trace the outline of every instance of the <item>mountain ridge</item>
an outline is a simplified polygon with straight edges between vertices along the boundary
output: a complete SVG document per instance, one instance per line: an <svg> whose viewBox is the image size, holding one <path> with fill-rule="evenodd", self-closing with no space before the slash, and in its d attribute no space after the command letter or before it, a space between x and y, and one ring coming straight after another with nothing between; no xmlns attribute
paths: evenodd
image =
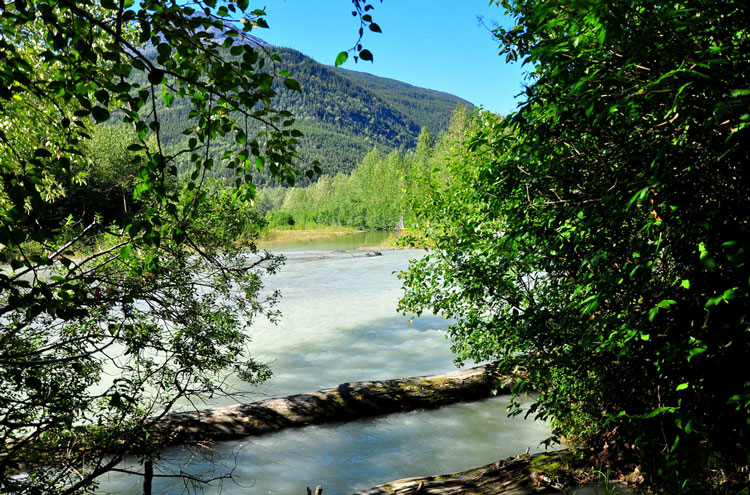
<svg viewBox="0 0 750 495"><path fill-rule="evenodd" d="M448 128L451 116L457 106L462 105L474 109L474 104L452 94L417 86L398 80L320 63L296 49L271 46L270 48L281 57L283 66L299 81L302 88L301 101L296 95L282 89L279 102L281 107L290 109L296 116L301 129L308 137L302 141L301 155L322 161L324 173L349 172L374 145L385 151L414 148L422 127L435 135ZM351 149L342 150L339 146L335 146L339 164L333 164L321 143L336 136L347 136ZM311 147L315 147L318 153L311 153Z"/></svg>
<svg viewBox="0 0 750 495"><path fill-rule="evenodd" d="M277 70L287 70L300 84L301 92L288 89L279 78L274 84L274 107L291 111L296 121L294 126L304 134L299 143L300 165L318 160L324 174L350 173L374 146L386 153L394 149L403 151L414 148L422 128L426 128L435 136L448 127L451 116L458 105L474 108L472 103L451 94L417 86L393 79L323 64L295 49L272 45L257 36L247 35L244 42L256 45L265 56L278 55L282 61L276 63ZM181 132L189 118L189 108L176 102L168 109L156 102L163 122L162 129L165 142L176 149L183 144L184 138ZM212 145L212 152L218 157L236 145L229 139L224 139ZM216 177L233 178L233 171L219 168L213 171ZM258 171L256 179L261 186L271 178L266 171ZM180 170L188 170L187 164L182 164ZM307 183L307 179L300 175L300 182Z"/></svg>

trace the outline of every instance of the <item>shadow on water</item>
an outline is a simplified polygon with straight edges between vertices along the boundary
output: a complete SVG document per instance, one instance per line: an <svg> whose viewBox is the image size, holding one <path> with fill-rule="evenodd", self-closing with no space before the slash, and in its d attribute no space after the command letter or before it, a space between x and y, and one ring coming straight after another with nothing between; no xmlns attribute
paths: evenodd
<svg viewBox="0 0 750 495"><path fill-rule="evenodd" d="M350 326L342 326L331 330L318 338L309 340L302 339L295 345L281 346L274 349L271 365L275 376L254 391L267 396L280 396L331 387L350 381L379 380L451 371L455 367L445 334L446 320L438 316L427 316L414 321L411 326L407 317L395 315L389 317L383 317Z"/></svg>
<svg viewBox="0 0 750 495"><path fill-rule="evenodd" d="M457 404L429 411L422 410L369 418L347 423L337 423L293 429L260 437L216 443L211 450L212 462L195 455L189 448L181 446L167 449L163 452L164 471L174 472L184 468L199 476L216 476L215 462L232 471L237 484L224 483L221 493L217 484L205 489L206 494L242 495L261 494L303 494L305 486L324 485L324 493L346 494L399 478L454 472L478 466L526 451L536 452L543 450L538 444L550 434L546 425L534 421L508 417L505 408L509 400L506 395L477 402ZM137 495L141 487L117 475L110 475L106 493ZM153 494L182 493L182 482L174 479L156 479Z"/></svg>

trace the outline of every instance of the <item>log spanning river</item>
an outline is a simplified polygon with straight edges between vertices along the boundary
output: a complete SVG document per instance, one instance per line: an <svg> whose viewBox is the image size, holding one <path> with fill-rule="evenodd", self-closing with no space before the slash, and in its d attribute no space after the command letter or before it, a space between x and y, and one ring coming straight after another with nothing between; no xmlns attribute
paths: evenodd
<svg viewBox="0 0 750 495"><path fill-rule="evenodd" d="M275 376L263 385L235 398L234 403L314 391L351 381L380 380L446 372L455 368L445 333L448 323L442 317L427 315L412 321L395 311L401 288L396 273L406 268L409 259L424 254L417 250L383 250L381 256L367 256L356 247L378 243L377 234L371 233L275 248L288 258L280 273L264 279L268 290L281 289L282 297L279 307L283 315L277 326L260 320L250 328L255 355L270 363ZM500 396L493 399L444 407L436 410L402 413L345 423L295 428L263 436L216 443L203 456L184 446L166 448L156 474L188 473L203 477L221 476L232 470L232 480L217 481L203 488L203 493L234 495L267 494L304 494L307 486L323 485L325 495L348 494L399 478L456 472L520 453L542 451L540 444L550 433L546 426L530 419L508 419L506 411L508 396ZM140 477L113 473L100 478L100 494L139 495L143 491ZM193 491L182 478L155 478L152 493L169 495ZM232 404L231 398L205 405L209 407ZM141 471L136 462L123 467Z"/></svg>

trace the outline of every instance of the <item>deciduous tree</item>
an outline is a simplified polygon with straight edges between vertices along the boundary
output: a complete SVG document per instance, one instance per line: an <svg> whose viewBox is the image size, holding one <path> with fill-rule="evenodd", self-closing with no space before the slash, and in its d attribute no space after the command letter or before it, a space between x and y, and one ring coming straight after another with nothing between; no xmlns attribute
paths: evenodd
<svg viewBox="0 0 750 495"><path fill-rule="evenodd" d="M249 355L247 327L255 316L270 310L259 297L261 271L274 271L279 261L271 256L243 254L210 228L211 215L236 210L255 193L249 176L253 168L267 167L275 176L290 183L294 180L297 137L291 114L272 107L273 79L280 78L287 88L298 89L297 81L274 70L277 59L245 37L253 29L267 26L263 10L249 10L247 1L174 3L159 0L131 1L29 1L0 3L0 261L5 267L0 275L0 486L2 493L74 493L90 490L96 477L114 468L126 453L136 453L148 459L158 458L158 446L149 434L150 425L181 402L224 392L227 371L252 383L267 377L268 369ZM77 203L72 194L83 187L124 187L122 177L129 176L127 204L116 219L81 214L74 208L64 208L64 200ZM167 151L161 140L157 98L167 106L181 98L190 105L190 120L185 122L186 148ZM225 166L234 172L236 190L207 205L206 170ZM126 143L102 147L102 127L115 119L133 130ZM194 170L181 188L174 188L176 158L186 154ZM237 146L218 160L212 158L211 145L217 136L232 136ZM260 135L248 135L249 120L263 124ZM116 162L119 170L109 170L106 159ZM67 220L59 217L60 209L72 213Z"/></svg>
<svg viewBox="0 0 750 495"><path fill-rule="evenodd" d="M748 150L750 40L746 2L619 2L558 0L553 2L499 1L517 19L515 27L495 31L507 60L521 60L530 67L528 86L518 110L506 119L483 114L462 155L450 164L451 184L425 204L426 236L437 248L403 275L407 292L401 307L418 312L427 307L457 319L450 332L458 360L500 358L505 369L522 373L517 392L539 392L530 412L551 421L555 435L597 456L639 467L649 488L670 493L722 491L726 479L745 479L750 441L749 293Z"/></svg>

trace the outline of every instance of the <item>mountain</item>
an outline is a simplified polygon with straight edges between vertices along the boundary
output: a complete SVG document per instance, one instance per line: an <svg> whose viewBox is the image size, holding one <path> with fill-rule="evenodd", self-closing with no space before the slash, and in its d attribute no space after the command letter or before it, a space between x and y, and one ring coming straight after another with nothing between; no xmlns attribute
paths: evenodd
<svg viewBox="0 0 750 495"><path fill-rule="evenodd" d="M437 135L441 131L447 129L452 113L459 104L474 109L473 104L452 94L415 86L398 80L376 76L368 73L339 68L335 68L336 72L365 88L376 93L379 97L398 110L409 117L421 127L427 128L433 135Z"/></svg>
<svg viewBox="0 0 750 495"><path fill-rule="evenodd" d="M304 162L319 160L324 174L349 173L375 145L385 153L393 149L409 149L415 147L422 126L435 135L447 128L451 116L457 105L464 105L473 108L473 104L454 95L418 87L399 81L321 64L296 50L268 45L259 38L252 41L279 55L282 61L279 68L287 70L300 84L302 92L291 91L279 82L273 87L277 94L275 106L291 111L296 117L296 127L305 134L298 149ZM162 124L162 136L167 144L177 146L185 139L180 133L188 119L188 106L176 101L171 108L159 108ZM233 145L229 142L211 145L216 154L222 153ZM262 174L256 179L262 184L267 178ZM216 171L220 175L226 172Z"/></svg>
<svg viewBox="0 0 750 495"><path fill-rule="evenodd" d="M299 127L306 135L300 150L303 158L320 160L325 173L349 172L374 145L384 150L413 148L423 126L435 135L447 128L453 112L458 104L474 108L473 104L454 95L418 87L399 81L321 64L296 50L274 47L274 51L281 57L283 66L299 81L302 88L301 93L286 90L280 91L279 106L290 109L297 117Z"/></svg>

